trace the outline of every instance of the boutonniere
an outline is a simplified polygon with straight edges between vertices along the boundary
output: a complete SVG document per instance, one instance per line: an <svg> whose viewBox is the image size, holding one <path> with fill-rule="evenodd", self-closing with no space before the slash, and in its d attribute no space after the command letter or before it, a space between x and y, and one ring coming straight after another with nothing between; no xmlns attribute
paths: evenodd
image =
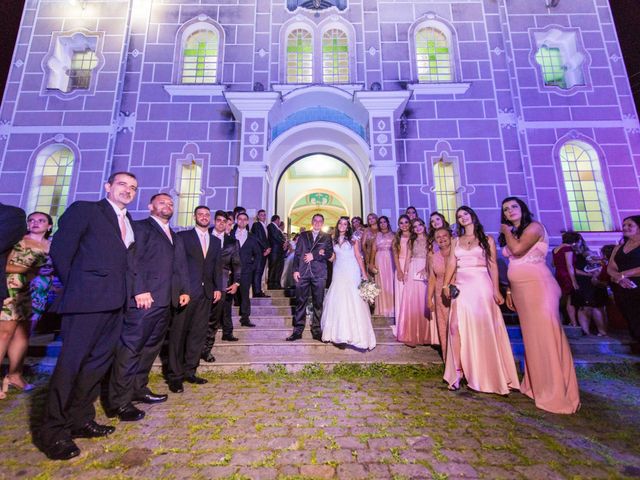
<svg viewBox="0 0 640 480"><path fill-rule="evenodd" d="M320 249L319 251L319 255L322 256L324 256L325 252L325 250L324 249Z"/></svg>

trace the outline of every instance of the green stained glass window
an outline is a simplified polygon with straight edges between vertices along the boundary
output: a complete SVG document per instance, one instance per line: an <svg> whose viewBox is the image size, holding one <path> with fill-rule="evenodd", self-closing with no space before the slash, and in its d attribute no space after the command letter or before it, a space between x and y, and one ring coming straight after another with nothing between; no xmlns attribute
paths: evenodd
<svg viewBox="0 0 640 480"><path fill-rule="evenodd" d="M431 27L423 27L418 30L415 35L416 60L419 82L453 82L452 66L453 68L449 42L446 36L440 31Z"/></svg>
<svg viewBox="0 0 640 480"><path fill-rule="evenodd" d="M69 77L70 81L69 86L69 90L80 89L88 89L90 85L92 70L96 67L98 62L95 52L90 49L83 51L77 51L73 53L69 73Z"/></svg>
<svg viewBox="0 0 640 480"><path fill-rule="evenodd" d="M349 83L349 62L348 39L346 33L338 29L331 29L324 33L322 42L323 58L322 70L324 83Z"/></svg>
<svg viewBox="0 0 640 480"><path fill-rule="evenodd" d="M435 163L433 167L437 209L441 213L442 213L450 224L455 224L455 212L458 207L457 180L453 163L440 160Z"/></svg>
<svg viewBox="0 0 640 480"><path fill-rule="evenodd" d="M184 227L193 225L193 213L195 209L200 203L202 166L194 161L190 163L181 164L181 170L179 180L179 190L178 195L179 199L178 206L177 225Z"/></svg>
<svg viewBox="0 0 640 480"><path fill-rule="evenodd" d="M191 35L188 39L185 46L183 58L182 79L182 84L213 84L217 82L218 74L219 37L217 32L213 30L202 30Z"/></svg>
<svg viewBox="0 0 640 480"><path fill-rule="evenodd" d="M566 192L574 230L581 231L602 231L610 228L610 214L604 185L602 179L599 159L596 151L591 145L578 141L569 141L563 145L560 151L560 157Z"/></svg>
<svg viewBox="0 0 640 480"><path fill-rule="evenodd" d="M286 75L287 83L311 83L313 75L313 38L309 31L302 29L295 29L288 35L286 47Z"/></svg>
<svg viewBox="0 0 640 480"><path fill-rule="evenodd" d="M565 76L566 68L559 48L550 48L545 46L541 46L535 56L536 61L541 67L545 85L550 86L557 86L561 88L567 88Z"/></svg>
<svg viewBox="0 0 640 480"><path fill-rule="evenodd" d="M61 147L52 153L44 160L42 172L34 210L48 212L52 217L56 226L57 220L64 211L67 205L68 196L72 177L74 161L74 155L72 151L65 147Z"/></svg>

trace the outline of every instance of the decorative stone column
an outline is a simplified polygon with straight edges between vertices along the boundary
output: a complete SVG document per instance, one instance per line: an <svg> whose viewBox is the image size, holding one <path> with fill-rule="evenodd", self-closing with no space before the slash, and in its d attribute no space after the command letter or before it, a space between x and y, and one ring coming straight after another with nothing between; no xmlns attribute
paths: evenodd
<svg viewBox="0 0 640 480"><path fill-rule="evenodd" d="M268 114L280 97L279 92L225 92L224 96L241 128L240 137L240 158L238 168L238 195L237 204L245 207L251 217L259 208L266 208L269 182L270 182L268 166L266 162L266 151L268 144Z"/></svg>
<svg viewBox="0 0 640 480"><path fill-rule="evenodd" d="M395 136L395 118L400 116L413 92L401 90L403 91L361 91L355 93L355 100L363 106L369 113L369 130L371 153L371 163L368 182L371 189L371 197L374 210L378 215L384 215L388 216L393 225L396 221L399 209Z"/></svg>

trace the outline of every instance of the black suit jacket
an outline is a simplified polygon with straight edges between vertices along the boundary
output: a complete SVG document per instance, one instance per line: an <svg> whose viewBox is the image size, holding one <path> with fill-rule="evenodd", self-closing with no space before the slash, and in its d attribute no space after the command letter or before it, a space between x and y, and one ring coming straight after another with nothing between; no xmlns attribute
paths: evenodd
<svg viewBox="0 0 640 480"><path fill-rule="evenodd" d="M241 263L241 271L244 276L252 275L258 264L263 252L263 250L259 242L255 236L249 232L247 232L247 238L244 244L239 248L239 252ZM231 233L232 238L235 239L237 229L235 226Z"/></svg>
<svg viewBox="0 0 640 480"><path fill-rule="evenodd" d="M50 253L55 269L64 287L63 291L54 305L55 310L60 313L81 313L104 312L118 309L126 305L128 294L127 276L129 268L129 257L134 245L127 249L122 239L115 211L107 199L96 202L78 201L69 206L59 220L59 227L52 241Z"/></svg>
<svg viewBox="0 0 640 480"><path fill-rule="evenodd" d="M251 229L251 233L255 236L259 243L263 251L270 247L270 245L267 231L265 229L259 221L257 221L252 224Z"/></svg>
<svg viewBox="0 0 640 480"><path fill-rule="evenodd" d="M132 262L134 278L133 291L129 306L135 306L135 295L150 292L154 302L153 307L163 307L171 305L179 306L179 295L184 294L189 294L189 282L186 256L181 237L171 231L173 245L169 240L163 230L153 218L149 217L146 219L134 222L133 226L136 239L136 245Z"/></svg>
<svg viewBox="0 0 640 480"><path fill-rule="evenodd" d="M217 266L217 270L221 271L222 274L217 285L221 285L222 289L231 284L240 281L242 269L239 251L239 243L230 234L224 234L223 247L218 258L219 265ZM217 242L220 246L220 240L216 237L212 235L212 242Z"/></svg>
<svg viewBox="0 0 640 480"><path fill-rule="evenodd" d="M269 241L271 249L271 256L284 256L284 250L283 246L285 241L286 240L282 231L273 223L268 223L267 228L269 237Z"/></svg>
<svg viewBox="0 0 640 480"><path fill-rule="evenodd" d="M6 278L6 265L8 256L14 245L18 243L26 233L27 229L25 212L20 208L0 203L0 302L7 298L8 294Z"/></svg>
<svg viewBox="0 0 640 480"><path fill-rule="evenodd" d="M298 272L303 276L312 276L326 279L327 275L327 264L333 253L333 241L330 234L319 232L314 243L312 231L307 231L302 233L298 237L293 262L293 272ZM308 264L304 263L304 255L307 253L313 253L313 261Z"/></svg>
<svg viewBox="0 0 640 480"><path fill-rule="evenodd" d="M217 272L216 268L222 269L221 263L217 261L221 251L219 240L213 238L209 232L207 232L210 237L209 242L209 247L205 258L203 254L199 236L195 229L178 232L177 236L182 239L183 245L185 250L189 282L189 290L194 297L201 290L206 298L211 299L213 291L223 289L217 282L222 275L222 272Z"/></svg>

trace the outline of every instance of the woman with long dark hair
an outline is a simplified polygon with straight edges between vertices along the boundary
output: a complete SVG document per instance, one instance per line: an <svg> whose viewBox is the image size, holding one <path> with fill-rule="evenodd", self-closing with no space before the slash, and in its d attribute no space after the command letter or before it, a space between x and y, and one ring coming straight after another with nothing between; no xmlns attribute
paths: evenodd
<svg viewBox="0 0 640 480"><path fill-rule="evenodd" d="M510 284L506 299L507 306L518 313L525 349L525 369L520 391L533 399L538 408L554 413L570 414L576 412L580 405L579 391L570 347L563 329L559 309L561 291L546 263L546 257L549 247L547 234L542 224L534 221L527 205L518 197L507 197L502 202L500 244L503 248L503 255L509 259L508 276Z"/></svg>
<svg viewBox="0 0 640 480"><path fill-rule="evenodd" d="M493 238L486 235L475 211L465 205L456 210L456 220L459 236L453 241L452 250L447 262L443 292L447 298L452 298L450 284L455 274L455 284L459 292L458 296L452 299L450 316L447 353L444 378L452 390L458 389L464 377L471 389L487 393L508 394L510 390L520 388L509 338L499 305L505 302L499 289L496 247Z"/></svg>
<svg viewBox="0 0 640 480"><path fill-rule="evenodd" d="M393 256L395 272L394 293L394 310L396 313L396 328L394 328L394 334L397 335L397 314L400 310L400 303L402 298L405 285L408 277L409 257L409 241L411 234L411 224L410 219L405 213L398 218L398 228L393 239Z"/></svg>
<svg viewBox="0 0 640 480"><path fill-rule="evenodd" d="M438 229L446 228L450 230L450 225L446 219L442 214L437 211L435 211L430 214L429 225L427 236L428 248L429 252L433 252L434 248L435 238L435 234Z"/></svg>
<svg viewBox="0 0 640 480"><path fill-rule="evenodd" d="M392 246L394 238L394 233L391 229L388 217L384 216L380 216L377 223L378 231L372 244L372 248L370 257L372 261L368 269L375 274L375 282L380 289L380 293L375 301L375 307L374 314L389 317L394 317L395 313L394 306L394 278L395 272Z"/></svg>

